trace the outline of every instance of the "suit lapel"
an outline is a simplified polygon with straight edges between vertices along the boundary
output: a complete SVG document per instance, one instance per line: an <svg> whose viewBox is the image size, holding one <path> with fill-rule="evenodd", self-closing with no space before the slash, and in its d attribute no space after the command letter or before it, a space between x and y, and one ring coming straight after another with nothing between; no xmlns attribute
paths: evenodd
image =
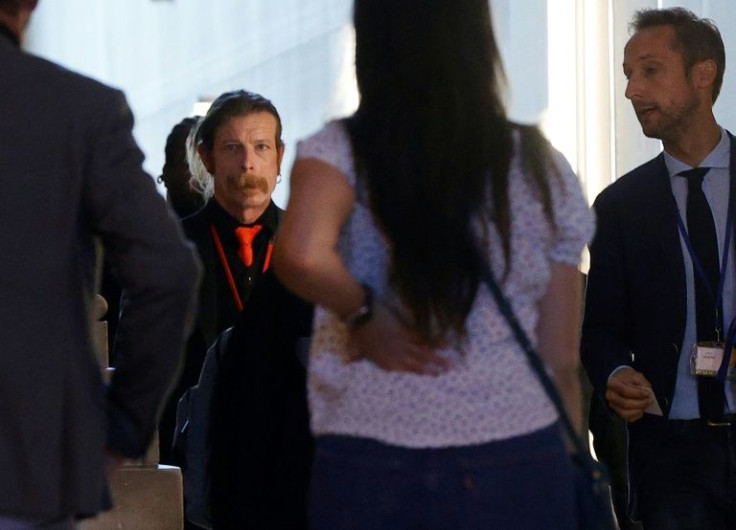
<svg viewBox="0 0 736 530"><path fill-rule="evenodd" d="M653 180L654 188L652 209L654 213L654 220L657 232L660 236L660 249L667 263L672 264L668 269L674 273L680 284L684 286L685 280L684 258L683 258L679 232L677 228L678 207L673 194L669 175L664 162L664 157L661 153L656 159L656 176Z"/></svg>
<svg viewBox="0 0 736 530"><path fill-rule="evenodd" d="M672 272L684 285L684 263L677 224L677 205L672 192L670 180L664 161L664 156L661 154L649 163L652 166L641 175L639 184L642 188L643 204L631 206L635 211L631 212L636 218L640 229L652 234L651 238L658 242L650 251L662 253L664 263L672 264L667 269Z"/></svg>
<svg viewBox="0 0 736 530"><path fill-rule="evenodd" d="M638 206L636 214L639 218L638 226L652 234L650 240L654 239L658 242L650 248L649 252L660 252L661 259L646 261L664 264L658 276L667 286L667 291L671 296L669 303L673 309L673 315L678 319L682 319L684 330L684 320L686 316L686 281L684 260L677 223L678 212L663 154L661 154L650 162L652 166L644 175L646 193L644 195L646 203Z"/></svg>

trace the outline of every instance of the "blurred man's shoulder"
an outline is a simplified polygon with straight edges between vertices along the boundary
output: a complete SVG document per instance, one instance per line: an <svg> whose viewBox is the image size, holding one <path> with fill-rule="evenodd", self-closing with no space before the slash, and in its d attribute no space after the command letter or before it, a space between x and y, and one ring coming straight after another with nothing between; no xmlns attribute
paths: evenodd
<svg viewBox="0 0 736 530"><path fill-rule="evenodd" d="M80 106L92 99L121 98L121 91L89 76L75 71L47 59L28 53L23 53L18 59L18 82L36 84L43 87L56 98L62 99L66 97L75 99Z"/></svg>

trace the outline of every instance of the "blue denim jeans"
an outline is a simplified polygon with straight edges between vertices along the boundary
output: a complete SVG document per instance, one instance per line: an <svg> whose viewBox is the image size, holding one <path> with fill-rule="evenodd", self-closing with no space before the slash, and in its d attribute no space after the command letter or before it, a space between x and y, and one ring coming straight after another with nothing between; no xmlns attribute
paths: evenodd
<svg viewBox="0 0 736 530"><path fill-rule="evenodd" d="M557 529L561 530L577 528L571 462L555 425L527 435L481 445L434 449L412 449L386 445L373 440L343 436L325 436L318 439L310 500L310 527L314 530L331 530L478 529L520 530Z"/></svg>

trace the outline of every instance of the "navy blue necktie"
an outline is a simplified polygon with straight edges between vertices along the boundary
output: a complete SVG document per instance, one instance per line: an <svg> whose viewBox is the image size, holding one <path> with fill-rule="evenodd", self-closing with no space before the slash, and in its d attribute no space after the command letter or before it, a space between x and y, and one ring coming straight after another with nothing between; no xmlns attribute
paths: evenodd
<svg viewBox="0 0 736 530"><path fill-rule="evenodd" d="M694 268L695 305L697 341L715 341L718 337L717 329L723 330L721 307L716 308L715 299L720 281L720 273L717 235L712 213L702 188L703 178L710 168L704 167L688 170L679 174L688 179L688 191L686 211L688 234L695 256L701 264L704 275L699 274ZM722 418L725 401L724 384L715 377L697 376L699 407L701 418L712 421L718 421Z"/></svg>

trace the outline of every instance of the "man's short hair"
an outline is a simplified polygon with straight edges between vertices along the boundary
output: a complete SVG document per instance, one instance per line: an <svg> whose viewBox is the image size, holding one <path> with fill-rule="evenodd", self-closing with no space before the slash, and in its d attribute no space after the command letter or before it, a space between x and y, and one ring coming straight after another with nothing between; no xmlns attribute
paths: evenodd
<svg viewBox="0 0 736 530"><path fill-rule="evenodd" d="M716 64L717 70L713 85L712 95L713 103L717 99L722 85L725 66L725 52L723 40L717 27L712 20L699 17L687 9L678 7L666 9L645 9L637 11L629 26L630 31L636 32L648 28L659 26L671 26L675 33L673 48L681 54L688 74L695 63L707 60L713 60Z"/></svg>
<svg viewBox="0 0 736 530"><path fill-rule="evenodd" d="M273 115L277 121L276 142L279 147L283 146L282 136L282 126L280 116L271 101L258 94L242 90L237 90L221 94L213 103L198 126L196 137L197 144L203 144L209 151L213 148L216 131L227 119L237 116L244 116L259 112L267 112Z"/></svg>

